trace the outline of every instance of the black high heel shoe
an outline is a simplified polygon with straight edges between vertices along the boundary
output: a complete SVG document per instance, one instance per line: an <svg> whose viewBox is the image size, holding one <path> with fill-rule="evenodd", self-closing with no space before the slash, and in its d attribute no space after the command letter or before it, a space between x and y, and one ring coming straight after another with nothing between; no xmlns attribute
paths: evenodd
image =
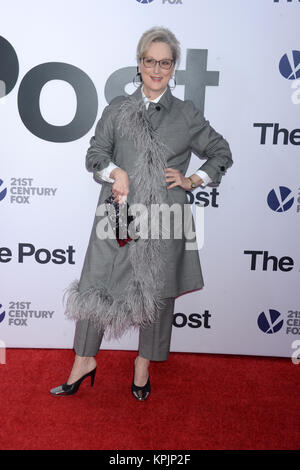
<svg viewBox="0 0 300 470"><path fill-rule="evenodd" d="M145 385L141 387L142 386L137 386L134 384L134 380L135 368L134 366L133 378L131 388L132 393L134 397L140 401L145 401L148 397L151 391L150 381L150 377L148 375L148 379Z"/></svg>
<svg viewBox="0 0 300 470"><path fill-rule="evenodd" d="M72 395L76 393L78 391L82 381L88 377L90 376L91 378L91 388L94 384L96 371L97 367L96 366L93 370L83 376L75 382L74 383L69 385L70 384L65 383L61 385L50 390L50 393L55 396L61 396Z"/></svg>

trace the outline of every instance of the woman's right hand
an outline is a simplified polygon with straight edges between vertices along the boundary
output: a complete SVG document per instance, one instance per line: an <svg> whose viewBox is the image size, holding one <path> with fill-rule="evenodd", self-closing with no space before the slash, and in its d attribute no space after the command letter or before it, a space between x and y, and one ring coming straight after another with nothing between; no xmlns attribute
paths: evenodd
<svg viewBox="0 0 300 470"><path fill-rule="evenodd" d="M129 178L127 172L123 170L120 168L116 168L110 172L110 177L115 180L112 186L112 192L114 197L114 201L120 204L126 202L127 196L129 193Z"/></svg>

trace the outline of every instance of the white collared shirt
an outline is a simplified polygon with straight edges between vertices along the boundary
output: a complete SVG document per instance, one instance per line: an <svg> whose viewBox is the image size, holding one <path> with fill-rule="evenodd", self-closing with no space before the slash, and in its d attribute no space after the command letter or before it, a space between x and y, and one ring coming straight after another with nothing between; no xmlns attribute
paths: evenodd
<svg viewBox="0 0 300 470"><path fill-rule="evenodd" d="M110 183L114 183L114 179L109 176L111 172L112 171L116 168L120 168L112 162L110 162L107 167L101 170L96 172L97 176L98 176L103 180ZM202 187L204 187L212 181L210 177L209 177L207 173L201 170L197 170L194 174L198 175L203 181L201 184ZM156 98L152 100L149 100L146 96L143 91L143 89L141 90L143 99L147 110L149 106L149 102L158 103L166 91L167 87L162 94Z"/></svg>
<svg viewBox="0 0 300 470"><path fill-rule="evenodd" d="M165 92L166 92L167 88L166 88L162 94L156 98L152 100L148 99L146 95L144 94L143 89L141 90L143 99L146 107L147 110L149 106L150 101L151 102L156 103L158 103L160 99L161 99Z"/></svg>

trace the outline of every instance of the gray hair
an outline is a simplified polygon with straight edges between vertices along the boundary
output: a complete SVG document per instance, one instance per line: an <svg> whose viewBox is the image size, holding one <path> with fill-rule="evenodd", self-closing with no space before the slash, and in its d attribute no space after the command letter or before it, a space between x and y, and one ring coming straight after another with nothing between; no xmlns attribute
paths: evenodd
<svg viewBox="0 0 300 470"><path fill-rule="evenodd" d="M142 34L137 47L137 60L138 62L143 58L151 43L156 42L162 42L168 44L172 52L172 57L174 61L174 64L179 63L180 59L180 44L175 36L169 29L162 27L153 27Z"/></svg>

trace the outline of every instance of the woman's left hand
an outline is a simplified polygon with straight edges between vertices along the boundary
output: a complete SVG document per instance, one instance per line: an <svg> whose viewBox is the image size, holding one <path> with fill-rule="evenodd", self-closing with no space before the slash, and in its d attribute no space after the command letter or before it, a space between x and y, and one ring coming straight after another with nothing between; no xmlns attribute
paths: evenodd
<svg viewBox="0 0 300 470"><path fill-rule="evenodd" d="M182 187L185 190L190 190L191 188L191 181L182 174L179 170L171 168L165 168L166 183L173 182L166 188L170 189L175 187L178 186ZM193 175L193 180L197 185L201 183L202 179L197 175ZM199 181L196 180L198 179Z"/></svg>

